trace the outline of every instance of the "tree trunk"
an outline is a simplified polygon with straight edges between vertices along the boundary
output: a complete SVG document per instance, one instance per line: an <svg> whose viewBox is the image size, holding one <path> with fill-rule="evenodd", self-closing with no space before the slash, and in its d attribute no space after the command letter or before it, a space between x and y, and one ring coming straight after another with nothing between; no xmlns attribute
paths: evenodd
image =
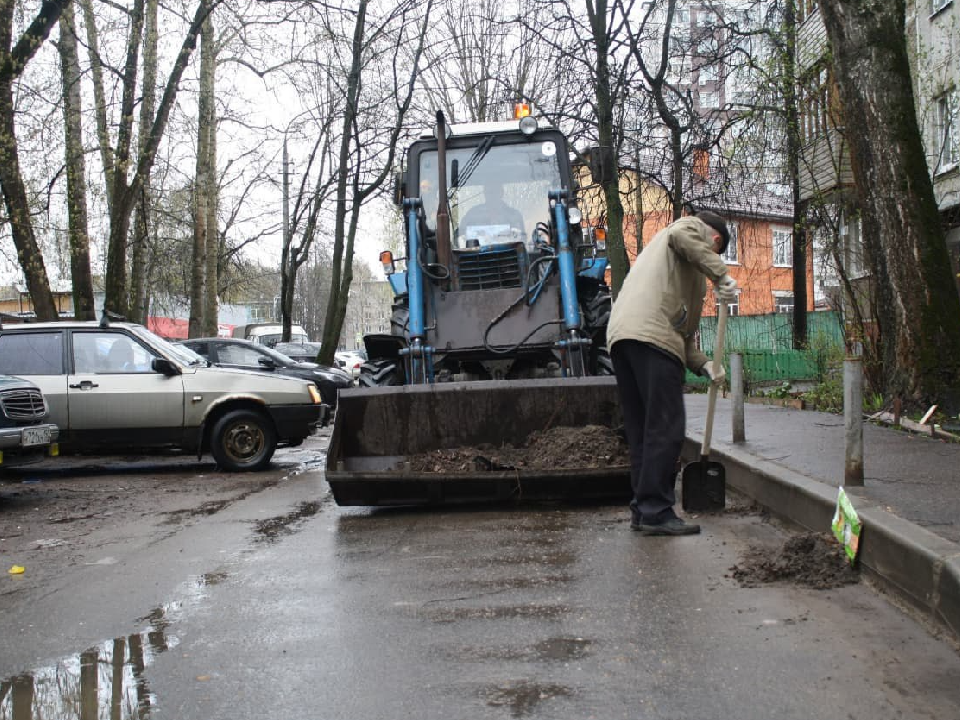
<svg viewBox="0 0 960 720"><path fill-rule="evenodd" d="M837 81L844 101L843 112L858 197L862 210L863 236L869 266L875 281L886 393L888 398L901 397L922 405L936 402L955 411L960 403L960 302L953 279L947 248L917 121L904 33L905 5L904 0L826 0L820 5L832 51Z"/></svg>
<svg viewBox="0 0 960 720"><path fill-rule="evenodd" d="M80 0L86 30L88 55L91 71L98 144L105 178L104 188L106 196L108 212L112 212L114 177L113 155L107 121L107 103L103 77L103 66L100 58L98 34L92 0Z"/></svg>
<svg viewBox="0 0 960 720"><path fill-rule="evenodd" d="M215 217L215 208L211 212L211 206L215 204L215 188L213 164L213 140L215 133L214 86L215 72L215 57L212 19L209 14L200 29L200 75L198 105L198 131L196 168L194 188L194 229L193 264L191 271L191 281L189 331L190 337L198 337L211 334L211 324L214 328L212 334L216 336L216 263L217 241L215 224L210 226L211 216ZM212 292L214 299L211 319L209 297Z"/></svg>
<svg viewBox="0 0 960 720"><path fill-rule="evenodd" d="M14 242L37 319L46 321L55 320L58 316L42 254L35 237L31 222L28 198L21 173L15 129L15 113L11 75L0 74L0 184ZM0 63L9 63L14 9L14 0L0 0Z"/></svg>
<svg viewBox="0 0 960 720"><path fill-rule="evenodd" d="M127 181L131 157L132 128L137 86L137 71L144 19L144 0L134 0L130 13L130 30L127 40L126 60L122 75L122 93L112 189L113 204L111 211L106 263L105 292L105 309L123 316L128 315L127 278L127 247L131 214L136 196L129 192Z"/></svg>
<svg viewBox="0 0 960 720"><path fill-rule="evenodd" d="M334 353L339 343L352 275L352 246L355 223L351 222L351 230L347 230L347 198L351 150L354 145L354 124L359 111L358 102L360 92L361 64L368 0L359 0L351 47L352 62L346 81L346 99L339 153L339 173L337 187L334 249L333 254L331 286L332 290L325 320L320 356L325 364L333 364ZM345 245L349 246L350 253L345 251Z"/></svg>
<svg viewBox="0 0 960 720"><path fill-rule="evenodd" d="M130 240L131 250L130 319L147 325L147 302L149 271L153 264L149 258L153 220L153 202L151 176L147 173L137 202L133 232ZM158 35L157 19L158 11L158 0L147 0L145 10L143 49L143 90L141 103L138 142L138 152L141 156L147 147L150 125L154 116L156 105L157 55Z"/></svg>
<svg viewBox="0 0 960 720"><path fill-rule="evenodd" d="M79 63L74 10L72 5L67 5L61 14L59 51L61 61L63 110L65 127L65 158L71 277L73 289L74 318L78 320L94 320L96 316L89 249L85 162L82 139L81 96L81 73Z"/></svg>
<svg viewBox="0 0 960 720"><path fill-rule="evenodd" d="M218 332L219 243L218 220L219 188L217 176L217 127L216 104L216 78L217 56L213 20L213 11L212 7L201 32L200 87L201 94L207 97L205 116L200 120L206 127L207 142L206 179L206 258L203 318L203 331L206 336L216 336Z"/></svg>
<svg viewBox="0 0 960 720"><path fill-rule="evenodd" d="M606 209L607 241L607 254L611 270L611 283L616 295L629 270L629 261L625 252L623 228L624 211L619 184L619 144L616 140L614 125L614 111L609 62L610 47L608 22L610 17L606 0L590 0L586 5L593 36L593 46L596 52L595 85L601 177Z"/></svg>
<svg viewBox="0 0 960 720"><path fill-rule="evenodd" d="M785 51L782 70L780 74L785 116L788 174L791 179L791 191L793 208L792 237L793 287L794 298L793 319L793 349L804 349L808 343L807 302L807 234L804 224L805 208L801 200L800 183L800 163L801 145L796 52L797 22L795 0L786 0L784 10Z"/></svg>

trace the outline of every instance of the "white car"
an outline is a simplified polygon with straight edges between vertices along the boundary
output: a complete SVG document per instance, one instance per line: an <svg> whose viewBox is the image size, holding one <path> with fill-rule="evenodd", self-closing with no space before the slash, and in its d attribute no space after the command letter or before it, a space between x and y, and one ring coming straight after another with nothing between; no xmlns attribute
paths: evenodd
<svg viewBox="0 0 960 720"><path fill-rule="evenodd" d="M358 351L345 350L347 351L337 351L335 354L335 360L340 363L342 368L349 372L355 381L359 377L361 368L366 359L365 355Z"/></svg>
<svg viewBox="0 0 960 720"><path fill-rule="evenodd" d="M61 322L8 325L0 329L0 372L30 380L41 388L50 410L50 421L60 428L59 444L63 452L126 452L140 448L173 447L200 453L208 450L220 466L228 471L257 470L266 467L278 445L298 445L330 414L315 384L298 378L269 376L247 371L208 367L207 361L185 347L174 346L141 326L127 323Z"/></svg>

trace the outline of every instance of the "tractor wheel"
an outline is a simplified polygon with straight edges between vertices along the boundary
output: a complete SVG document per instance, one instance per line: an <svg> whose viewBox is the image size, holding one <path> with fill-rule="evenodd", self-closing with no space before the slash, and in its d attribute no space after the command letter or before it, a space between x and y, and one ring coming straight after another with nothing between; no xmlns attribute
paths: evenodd
<svg viewBox="0 0 960 720"><path fill-rule="evenodd" d="M581 300L581 310L584 333L592 339L589 356L589 372L593 375L613 375L612 365L606 345L606 331L609 320L612 304L611 294L608 287L604 283L590 282L581 282L578 287Z"/></svg>
<svg viewBox="0 0 960 720"><path fill-rule="evenodd" d="M396 359L389 360L371 360L365 363L361 367L358 383L361 387L398 386L403 384L401 370Z"/></svg>

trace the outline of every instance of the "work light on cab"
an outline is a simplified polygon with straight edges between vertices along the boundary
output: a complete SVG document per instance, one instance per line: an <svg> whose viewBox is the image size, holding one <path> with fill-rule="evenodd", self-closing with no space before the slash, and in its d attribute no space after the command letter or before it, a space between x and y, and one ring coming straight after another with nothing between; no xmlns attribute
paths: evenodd
<svg viewBox="0 0 960 720"><path fill-rule="evenodd" d="M385 275L392 275L395 271L395 265L392 253L391 251L384 251L380 253L380 261Z"/></svg>
<svg viewBox="0 0 960 720"><path fill-rule="evenodd" d="M520 119L519 128L522 134L529 136L536 132L538 128L538 121L533 117L528 115Z"/></svg>

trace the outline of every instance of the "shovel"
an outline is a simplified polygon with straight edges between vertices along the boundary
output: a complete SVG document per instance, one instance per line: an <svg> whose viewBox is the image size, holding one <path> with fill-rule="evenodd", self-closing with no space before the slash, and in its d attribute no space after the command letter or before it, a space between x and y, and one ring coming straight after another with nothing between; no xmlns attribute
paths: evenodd
<svg viewBox="0 0 960 720"><path fill-rule="evenodd" d="M699 461L690 462L684 467L681 478L682 505L685 512L698 512L723 510L725 506L725 468L721 463L709 461L709 455L714 413L718 389L717 385L711 381L708 391L708 401L702 448ZM726 303L720 301L719 306L715 349L713 357L714 369L722 365L725 327L728 310Z"/></svg>

